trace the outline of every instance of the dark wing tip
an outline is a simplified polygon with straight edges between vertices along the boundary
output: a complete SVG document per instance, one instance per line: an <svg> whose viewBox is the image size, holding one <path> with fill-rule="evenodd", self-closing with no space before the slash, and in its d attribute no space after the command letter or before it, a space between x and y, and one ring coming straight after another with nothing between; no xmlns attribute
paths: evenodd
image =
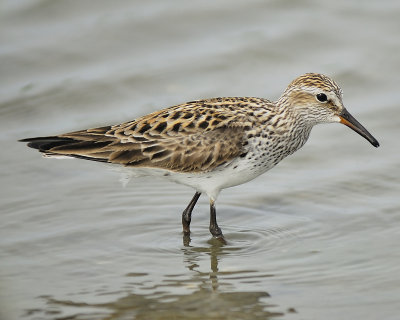
<svg viewBox="0 0 400 320"><path fill-rule="evenodd" d="M59 146L63 146L75 142L75 140L70 138L63 138L55 136L50 136L48 137L42 137L28 138L17 140L20 142L27 142L27 146L32 148L37 149L42 152L45 152L55 147Z"/></svg>
<svg viewBox="0 0 400 320"><path fill-rule="evenodd" d="M40 152L48 156L57 156L57 155L81 159L88 160L103 162L109 162L107 157L98 157L98 154L84 154L82 151L89 148L105 146L109 144L111 141L99 142L81 141L66 137L52 136L42 137L28 138L17 140L20 142L26 142L28 147L36 149ZM64 152L59 152L61 150Z"/></svg>

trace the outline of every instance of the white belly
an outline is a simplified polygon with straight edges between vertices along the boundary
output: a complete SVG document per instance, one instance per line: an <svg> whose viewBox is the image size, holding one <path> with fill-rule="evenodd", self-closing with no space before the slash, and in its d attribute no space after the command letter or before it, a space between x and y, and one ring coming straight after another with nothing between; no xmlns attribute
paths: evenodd
<svg viewBox="0 0 400 320"><path fill-rule="evenodd" d="M241 159L233 161L225 166L221 166L212 171L203 173L186 173L172 172L164 169L146 168L135 168L129 169L132 176L152 176L161 177L177 183L189 186L200 192L205 193L211 198L215 200L222 189L242 184L255 178L273 167L272 162L268 165L258 165L258 163L250 163Z"/></svg>

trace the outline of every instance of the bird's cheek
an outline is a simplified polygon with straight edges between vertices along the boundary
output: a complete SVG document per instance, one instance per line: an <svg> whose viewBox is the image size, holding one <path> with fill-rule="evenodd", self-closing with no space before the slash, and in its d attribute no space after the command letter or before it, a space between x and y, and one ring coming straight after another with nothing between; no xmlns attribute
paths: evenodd
<svg viewBox="0 0 400 320"><path fill-rule="evenodd" d="M331 116L331 122L341 122L341 118L337 115L335 115L335 114Z"/></svg>
<svg viewBox="0 0 400 320"><path fill-rule="evenodd" d="M328 111L323 114L324 115L320 115L321 123L333 123L340 122L340 118L337 114L332 112L333 111L327 110Z"/></svg>

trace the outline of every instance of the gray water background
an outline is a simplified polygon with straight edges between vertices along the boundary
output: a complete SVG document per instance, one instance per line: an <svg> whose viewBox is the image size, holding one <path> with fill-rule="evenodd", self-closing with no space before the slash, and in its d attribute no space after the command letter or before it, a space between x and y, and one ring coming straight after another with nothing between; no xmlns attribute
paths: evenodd
<svg viewBox="0 0 400 320"><path fill-rule="evenodd" d="M282 1L75 1L18 0L0 2L0 177L0 319L398 319L400 307L400 175L399 138L400 2L392 0ZM127 121L161 108L195 99L223 96L255 96L277 99L292 79L305 72L321 72L331 76L343 87L345 107L382 143L378 150L345 126L335 124L315 127L305 147L264 175L249 183L223 191L217 203L218 218L229 244L224 246L212 240L208 231L208 201L203 195L193 214L191 243L185 246L181 236L180 214L194 194L192 190L166 181L142 178L133 180L125 189L119 181L119 174L100 164L87 161L42 159L37 152L16 141L21 138L54 134Z"/></svg>

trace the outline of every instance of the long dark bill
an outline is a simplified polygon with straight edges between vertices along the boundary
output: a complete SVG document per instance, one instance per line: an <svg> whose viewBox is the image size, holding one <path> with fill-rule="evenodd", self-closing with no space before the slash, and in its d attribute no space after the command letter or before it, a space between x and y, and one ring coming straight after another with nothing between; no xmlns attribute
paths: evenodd
<svg viewBox="0 0 400 320"><path fill-rule="evenodd" d="M340 122L344 124L356 132L367 140L375 147L379 147L379 143L362 125L345 109L344 108L342 112L339 116L340 118Z"/></svg>

